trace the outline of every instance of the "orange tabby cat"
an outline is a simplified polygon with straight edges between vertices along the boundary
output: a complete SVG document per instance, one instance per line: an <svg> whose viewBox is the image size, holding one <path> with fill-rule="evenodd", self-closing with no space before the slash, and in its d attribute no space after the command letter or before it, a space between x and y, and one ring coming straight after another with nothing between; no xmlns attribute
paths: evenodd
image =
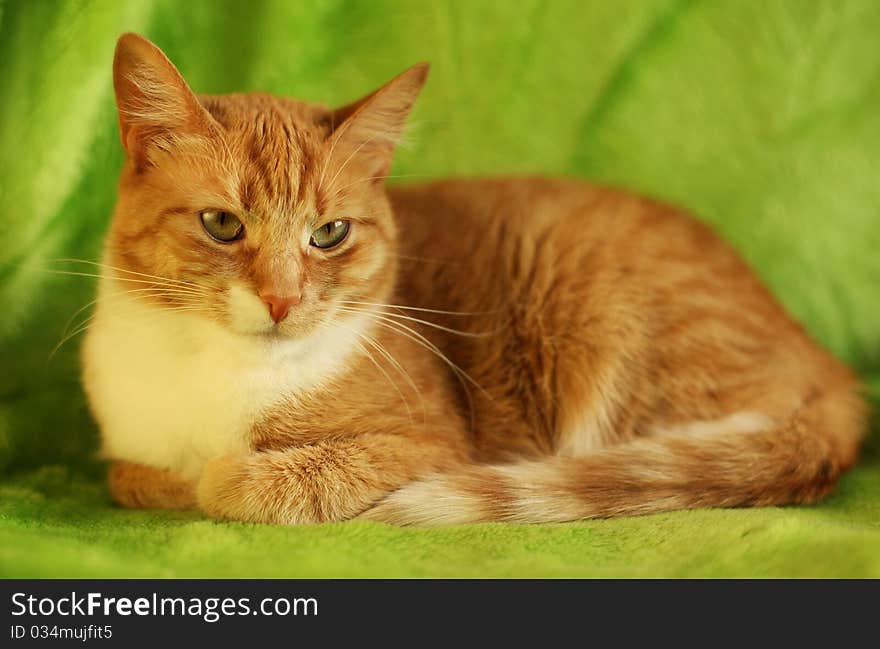
<svg viewBox="0 0 880 649"><path fill-rule="evenodd" d="M826 495L857 456L866 411L854 375L822 349L788 316L735 253L703 224L665 204L575 181L534 178L444 181L420 186L385 188L392 151L428 71L417 64L366 98L337 110L262 94L196 97L160 49L135 34L120 38L113 67L121 136L127 159L106 247L98 306L84 349L84 380L109 459L111 493L120 504L133 507L199 508L217 518L289 524L363 518L402 524L572 520L700 507L811 503Z"/></svg>

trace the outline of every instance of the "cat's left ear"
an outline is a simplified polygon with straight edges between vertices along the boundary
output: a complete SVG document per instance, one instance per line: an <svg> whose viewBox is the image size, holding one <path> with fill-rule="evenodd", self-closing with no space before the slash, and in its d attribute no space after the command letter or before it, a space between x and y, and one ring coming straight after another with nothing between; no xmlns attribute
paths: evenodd
<svg viewBox="0 0 880 649"><path fill-rule="evenodd" d="M336 151L349 151L348 156L358 156L369 165L371 172L380 177L386 175L390 167L394 148L401 138L406 120L426 80L429 70L429 63L419 63L396 77L379 89L357 101L332 111L331 118L333 129L327 143ZM347 156L339 156L339 160L346 160Z"/></svg>

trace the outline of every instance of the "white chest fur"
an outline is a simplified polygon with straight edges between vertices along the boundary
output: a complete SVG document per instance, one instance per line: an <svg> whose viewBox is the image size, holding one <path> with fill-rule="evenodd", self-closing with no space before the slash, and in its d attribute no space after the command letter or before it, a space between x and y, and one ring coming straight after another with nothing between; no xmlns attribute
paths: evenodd
<svg viewBox="0 0 880 649"><path fill-rule="evenodd" d="M249 431L262 412L283 398L293 398L313 389L342 370L348 351L357 345L355 332L360 323L327 328L303 341L280 341L233 334L203 317L184 312L173 312L118 294L105 287L84 347L85 382L91 405L101 426L104 456L172 469L190 480L198 477L206 460L219 455L246 451Z"/></svg>

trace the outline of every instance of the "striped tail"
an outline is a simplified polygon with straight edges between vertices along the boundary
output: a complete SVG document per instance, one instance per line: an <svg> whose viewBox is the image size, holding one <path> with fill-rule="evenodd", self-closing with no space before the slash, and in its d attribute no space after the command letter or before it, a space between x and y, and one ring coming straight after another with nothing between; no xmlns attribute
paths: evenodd
<svg viewBox="0 0 880 649"><path fill-rule="evenodd" d="M855 461L863 431L863 405L856 397L829 403L820 410L815 402L783 426L757 432L643 438L576 457L552 457L506 465L471 465L455 473L431 476L400 488L362 514L360 518L402 525L435 525L501 521L540 523L644 514L689 508L759 506L816 502L830 492L842 472Z"/></svg>

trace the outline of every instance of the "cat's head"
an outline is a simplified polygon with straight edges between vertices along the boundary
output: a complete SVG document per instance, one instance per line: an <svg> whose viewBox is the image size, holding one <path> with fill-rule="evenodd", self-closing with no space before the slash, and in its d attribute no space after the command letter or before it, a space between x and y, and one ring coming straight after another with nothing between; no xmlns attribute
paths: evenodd
<svg viewBox="0 0 880 649"><path fill-rule="evenodd" d="M394 147L428 72L427 64L414 66L363 99L335 110L308 103L261 94L196 96L170 61L156 46L136 34L125 34L117 44L113 72L122 143L127 155L107 248L109 264L120 270L110 271L132 295L172 311L208 318L239 334L302 338L347 309L385 301L394 281L397 234L384 187Z"/></svg>

